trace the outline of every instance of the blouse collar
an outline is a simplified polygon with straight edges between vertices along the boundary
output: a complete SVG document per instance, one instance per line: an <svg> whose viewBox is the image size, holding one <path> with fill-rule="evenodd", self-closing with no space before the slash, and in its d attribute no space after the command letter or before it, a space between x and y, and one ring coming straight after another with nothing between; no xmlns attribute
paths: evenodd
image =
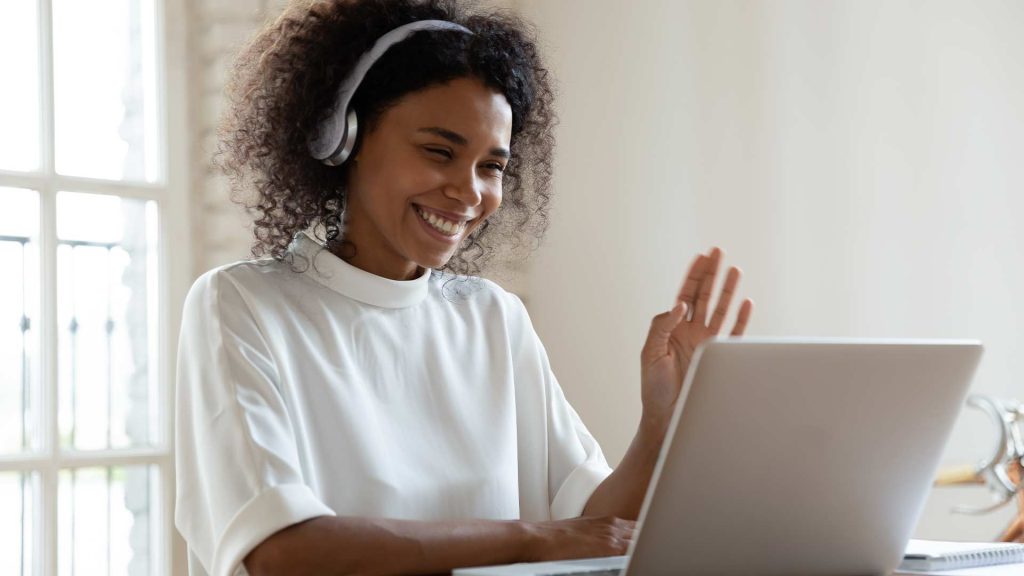
<svg viewBox="0 0 1024 576"><path fill-rule="evenodd" d="M427 295L431 270L425 268L420 276L412 280L398 281L378 276L351 265L302 232L296 236L289 248L296 256L304 257L309 264L304 273L327 288L358 301L375 306L387 308L401 308L413 306L424 300ZM295 265L301 270L307 265L296 257Z"/></svg>

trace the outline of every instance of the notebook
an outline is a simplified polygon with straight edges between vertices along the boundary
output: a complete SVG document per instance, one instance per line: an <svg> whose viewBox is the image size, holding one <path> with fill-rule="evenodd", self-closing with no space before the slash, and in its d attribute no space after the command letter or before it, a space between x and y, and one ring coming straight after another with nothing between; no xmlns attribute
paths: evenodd
<svg viewBox="0 0 1024 576"><path fill-rule="evenodd" d="M1024 544L1002 543L975 543L917 540L910 540L907 546L903 561L900 566L900 570L925 571L952 570L1001 564L1024 563Z"/></svg>

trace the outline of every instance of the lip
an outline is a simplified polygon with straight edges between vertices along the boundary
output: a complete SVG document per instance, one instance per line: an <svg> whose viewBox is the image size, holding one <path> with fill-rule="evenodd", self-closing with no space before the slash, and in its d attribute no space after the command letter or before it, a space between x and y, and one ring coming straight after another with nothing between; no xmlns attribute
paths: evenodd
<svg viewBox="0 0 1024 576"><path fill-rule="evenodd" d="M468 222L476 218L475 216L462 214L458 214L430 207L417 204L413 206L435 214L448 220L461 223L464 222Z"/></svg>

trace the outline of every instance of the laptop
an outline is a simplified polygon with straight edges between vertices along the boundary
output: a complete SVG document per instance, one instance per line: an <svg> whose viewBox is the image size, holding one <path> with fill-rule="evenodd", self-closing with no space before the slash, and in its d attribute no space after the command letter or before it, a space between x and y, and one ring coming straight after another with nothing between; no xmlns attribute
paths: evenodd
<svg viewBox="0 0 1024 576"><path fill-rule="evenodd" d="M962 405L983 350L980 342L956 340L907 340L724 338L707 341L697 352L688 373L638 520L638 530L626 556L458 569L454 576L512 576L578 574L637 576L700 575L856 576L889 574L898 564L924 505L944 447Z"/></svg>

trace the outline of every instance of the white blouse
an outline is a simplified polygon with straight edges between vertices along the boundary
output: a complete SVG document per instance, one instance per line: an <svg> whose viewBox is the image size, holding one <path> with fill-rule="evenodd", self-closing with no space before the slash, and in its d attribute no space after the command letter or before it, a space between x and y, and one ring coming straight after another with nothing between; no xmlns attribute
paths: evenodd
<svg viewBox="0 0 1024 576"><path fill-rule="evenodd" d="M426 271L417 280L395 281L372 275L339 259L303 234L290 246L298 273L286 261L246 261L211 270L197 280L186 299L179 346L176 421L177 525L188 544L191 575L245 574L242 559L265 538L290 525L321 515L380 517L425 520L470 518L542 520L578 517L593 491L611 471L599 447L564 396L520 299L485 280L465 297L441 293L446 280Z"/></svg>

